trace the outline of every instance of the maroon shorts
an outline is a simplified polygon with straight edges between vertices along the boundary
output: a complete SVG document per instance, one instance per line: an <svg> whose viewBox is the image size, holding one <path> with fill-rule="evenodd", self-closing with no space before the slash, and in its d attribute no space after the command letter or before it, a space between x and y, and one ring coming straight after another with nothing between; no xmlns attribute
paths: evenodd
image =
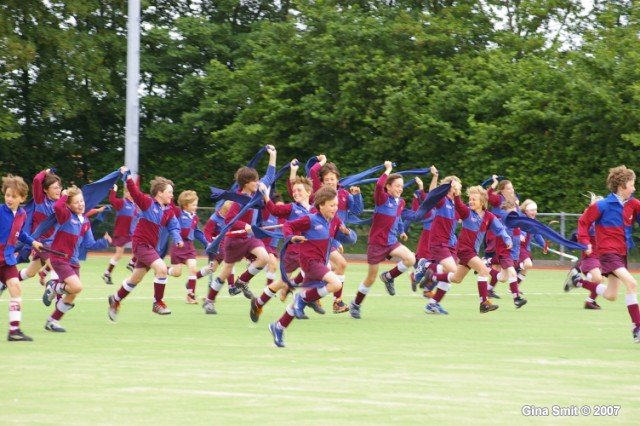
<svg viewBox="0 0 640 426"><path fill-rule="evenodd" d="M531 259L532 259L532 257L530 251L525 248L521 246L520 248L519 255L518 263L524 262L523 261L528 258Z"/></svg>
<svg viewBox="0 0 640 426"><path fill-rule="evenodd" d="M127 243L131 242L131 236L115 236L113 237L112 238L112 245L116 247L122 247L126 245Z"/></svg>
<svg viewBox="0 0 640 426"><path fill-rule="evenodd" d="M161 258L155 248L143 243L139 243L132 246L133 255L136 259L135 268L146 268L148 271L151 267L151 264Z"/></svg>
<svg viewBox="0 0 640 426"><path fill-rule="evenodd" d="M370 244L367 247L367 263L371 265L376 265L382 262L387 259L391 259L390 253L395 249L402 245L398 242L390 245L386 245Z"/></svg>
<svg viewBox="0 0 640 426"><path fill-rule="evenodd" d="M322 279L330 270L324 262L320 261L311 261L301 266L305 274L304 279L304 283L322 281Z"/></svg>
<svg viewBox="0 0 640 426"><path fill-rule="evenodd" d="M601 264L599 259L595 256L590 256L588 257L580 259L579 268L582 273L586 275L588 272L594 269L601 269Z"/></svg>
<svg viewBox="0 0 640 426"><path fill-rule="evenodd" d="M448 246L443 246L438 245L430 247L431 255L432 259L437 263L439 263L446 258L451 257L457 262L457 257L456 248Z"/></svg>
<svg viewBox="0 0 640 426"><path fill-rule="evenodd" d="M300 268L299 253L297 250L291 250L289 247L285 252L284 258L281 260L283 263L285 271L287 274L291 273Z"/></svg>
<svg viewBox="0 0 640 426"><path fill-rule="evenodd" d="M602 274L606 277L611 274L617 269L622 268L627 268L627 256L610 253L604 253L599 256L599 262L600 260Z"/></svg>
<svg viewBox="0 0 640 426"><path fill-rule="evenodd" d="M0 266L0 281L6 284L10 279L14 278L19 279L19 273L16 265L8 265L3 262Z"/></svg>
<svg viewBox="0 0 640 426"><path fill-rule="evenodd" d="M262 240L253 237L245 238L230 238L226 237L224 241L225 249L224 262L228 264L236 263L244 258L251 259L256 257L251 254L252 249L260 247L264 248L264 244Z"/></svg>
<svg viewBox="0 0 640 426"><path fill-rule="evenodd" d="M58 276L60 281L63 281L68 278L74 275L80 277L80 268L79 264L72 264L68 261L62 260L54 256L51 260L51 265Z"/></svg>
<svg viewBox="0 0 640 426"><path fill-rule="evenodd" d="M266 249L268 254L273 254L276 258L277 260L279 257L279 249L278 251L277 247L273 247L269 245L265 246Z"/></svg>
<svg viewBox="0 0 640 426"><path fill-rule="evenodd" d="M50 253L45 251L36 251L35 249L31 251L32 257L32 261L39 260L40 260L43 265L50 257Z"/></svg>
<svg viewBox="0 0 640 426"><path fill-rule="evenodd" d="M185 240L183 247L178 247L173 244L170 251L171 255L171 265L186 264L187 259L196 259L197 253L193 241Z"/></svg>
<svg viewBox="0 0 640 426"><path fill-rule="evenodd" d="M425 230L423 229L418 242L415 255L417 259L423 259L421 258L432 260L431 254L429 248L429 242L430 230Z"/></svg>
<svg viewBox="0 0 640 426"><path fill-rule="evenodd" d="M472 250L458 250L456 255L460 258L458 262L460 265L468 267L469 269L473 269L467 264L469 263L471 259L478 256L476 252Z"/></svg>

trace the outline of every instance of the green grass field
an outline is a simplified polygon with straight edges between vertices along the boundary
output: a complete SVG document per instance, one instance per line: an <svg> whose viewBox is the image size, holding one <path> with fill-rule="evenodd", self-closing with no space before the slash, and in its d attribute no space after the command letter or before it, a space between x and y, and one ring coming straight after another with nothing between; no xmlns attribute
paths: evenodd
<svg viewBox="0 0 640 426"><path fill-rule="evenodd" d="M640 346L632 342L630 323L623 297L612 304L602 300L603 311L582 310L585 291L562 292L563 271L535 270L523 287L529 304L517 311L507 297L505 283L498 287L500 310L480 316L473 275L452 290L442 304L451 312L449 316L428 316L422 311L425 301L410 290L406 275L397 280L398 295L390 298L378 282L362 306L363 320L353 320L347 314L318 316L311 312L309 321L295 321L285 334L287 348L275 348L266 325L280 316L285 306L277 299L271 301L257 325L248 318L249 302L240 295L230 299L225 290L217 304L218 315L207 317L199 306L184 304L184 278L169 280L166 300L174 314L163 317L151 313L152 287L150 275L124 303L117 323L108 322L106 296L119 287L105 285L99 277L108 259L98 255L83 264L84 291L77 300L76 307L62 321L68 333L55 334L42 329L51 310L40 302L42 289L34 278L24 285L24 331L36 340L32 343L0 343L3 367L0 377L0 424L319 424L340 423L363 424L417 424L430 420L439 424L536 424L635 423L640 415ZM620 405L617 417L552 416L553 405L564 407ZM349 270L344 300L350 300L365 271L365 264L352 264ZM548 417L528 417L521 414L523 405L549 409ZM251 283L255 293L265 283L263 274ZM126 275L123 261L115 274L117 284ZM198 295L204 295L206 280L198 282ZM7 294L3 294L0 310L7 312Z"/></svg>

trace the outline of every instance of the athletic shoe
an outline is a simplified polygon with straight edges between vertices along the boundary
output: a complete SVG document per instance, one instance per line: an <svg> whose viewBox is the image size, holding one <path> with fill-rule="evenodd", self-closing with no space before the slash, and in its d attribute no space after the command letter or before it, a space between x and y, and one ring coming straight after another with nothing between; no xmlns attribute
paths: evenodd
<svg viewBox="0 0 640 426"><path fill-rule="evenodd" d="M360 309L360 305L359 305L352 301L349 305L349 312L351 317L355 319L360 319L361 317Z"/></svg>
<svg viewBox="0 0 640 426"><path fill-rule="evenodd" d="M0 282L0 297L4 291L7 287L4 283Z"/></svg>
<svg viewBox="0 0 640 426"><path fill-rule="evenodd" d="M491 299L500 299L501 297L493 290L488 290L488 297Z"/></svg>
<svg viewBox="0 0 640 426"><path fill-rule="evenodd" d="M255 297L254 296L249 287L247 283L241 280L237 280L235 283L236 288L240 289L240 290L247 299L251 299Z"/></svg>
<svg viewBox="0 0 640 426"><path fill-rule="evenodd" d="M435 303L428 303L425 307L424 309L425 313L429 314L440 315L448 315L448 311L447 311L437 302L433 302Z"/></svg>
<svg viewBox="0 0 640 426"><path fill-rule="evenodd" d="M426 270L426 266L427 260L423 258L418 260L415 269L415 273L410 274L411 280L411 286L413 291L416 292L419 283L423 280Z"/></svg>
<svg viewBox="0 0 640 426"><path fill-rule="evenodd" d="M527 302L527 300L521 297L518 297L514 298L514 305L517 307L515 308L520 308L526 304Z"/></svg>
<svg viewBox="0 0 640 426"><path fill-rule="evenodd" d="M154 302L152 306L152 311L160 315L167 315L171 314L171 311L162 300L157 302Z"/></svg>
<svg viewBox="0 0 640 426"><path fill-rule="evenodd" d="M304 309L307 305L307 304L303 299L300 293L297 293L294 298L293 309L295 318L300 319L308 319L308 316L305 314Z"/></svg>
<svg viewBox="0 0 640 426"><path fill-rule="evenodd" d="M230 296L235 296L241 293L242 291L242 290L238 288L234 285L234 286L229 285L228 290Z"/></svg>
<svg viewBox="0 0 640 426"><path fill-rule="evenodd" d="M214 305L214 301L212 301L208 299L203 297L202 300L203 304L202 305L203 311L204 309L205 314L212 315L218 314L217 313L217 312Z"/></svg>
<svg viewBox="0 0 640 426"><path fill-rule="evenodd" d="M640 326L636 326L633 331L633 336L635 344L636 343L640 343Z"/></svg>
<svg viewBox="0 0 640 426"><path fill-rule="evenodd" d="M347 312L349 311L349 307L341 300L343 299L335 299L333 303L333 313L336 314Z"/></svg>
<svg viewBox="0 0 640 426"><path fill-rule="evenodd" d="M45 284L47 273L48 272L43 271L39 271L38 274L39 278L39 282L41 286L44 286Z"/></svg>
<svg viewBox="0 0 640 426"><path fill-rule="evenodd" d="M56 290L55 292L56 281L53 280L49 280L46 284L44 292L42 298L43 304L46 306L50 306L53 300L56 299Z"/></svg>
<svg viewBox="0 0 640 426"><path fill-rule="evenodd" d="M11 342L16 342L20 341L29 342L33 341L33 338L24 334L21 330L16 330L16 331L8 333L7 340Z"/></svg>
<svg viewBox="0 0 640 426"><path fill-rule="evenodd" d="M102 276L103 279L107 285L111 285L113 284L112 279L110 274L104 273Z"/></svg>
<svg viewBox="0 0 640 426"><path fill-rule="evenodd" d="M601 308L601 306L594 301L593 302L585 301L584 308L584 309L593 310L600 310Z"/></svg>
<svg viewBox="0 0 640 426"><path fill-rule="evenodd" d="M135 265L131 263L128 263L126 267L126 269L127 269L132 272L134 271L134 267Z"/></svg>
<svg viewBox="0 0 640 426"><path fill-rule="evenodd" d="M61 326L57 320L47 320L44 326L45 330L46 330L54 332L66 332L66 329Z"/></svg>
<svg viewBox="0 0 640 426"><path fill-rule="evenodd" d="M109 306L108 313L109 319L114 322L115 322L120 308L120 301L116 301L113 295L112 295L108 297L108 300Z"/></svg>
<svg viewBox="0 0 640 426"><path fill-rule="evenodd" d="M379 276L381 280L385 285L385 287L389 295L394 296L396 293L394 285L394 279L389 276L387 272L384 272Z"/></svg>
<svg viewBox="0 0 640 426"><path fill-rule="evenodd" d="M326 313L325 309L321 306L321 304L319 300L315 300L317 301L310 302L306 304L313 309L315 313L322 315L326 314Z"/></svg>
<svg viewBox="0 0 640 426"><path fill-rule="evenodd" d="M574 267L572 267L567 274L567 275L564 282L564 292L568 292L573 289L576 288L580 278L580 271L578 270Z"/></svg>
<svg viewBox="0 0 640 426"><path fill-rule="evenodd" d="M273 322L275 323L270 323L268 327L273 337L274 342L277 347L285 347L284 338L284 330L280 328L277 326L277 322Z"/></svg>
<svg viewBox="0 0 640 426"><path fill-rule="evenodd" d="M258 306L257 299L253 298L250 303L251 304L250 311L250 316L251 320L255 323L257 323L261 314L263 310L263 306L259 305Z"/></svg>
<svg viewBox="0 0 640 426"><path fill-rule="evenodd" d="M437 281L434 281L434 273L431 269L427 268L426 268L423 276L421 280L418 285L418 287L425 289L425 288L429 290L433 290L437 284Z"/></svg>
<svg viewBox="0 0 640 426"><path fill-rule="evenodd" d="M488 301L482 302L480 304L480 308L479 306L480 313L486 313L498 309L499 307L498 305L494 305L491 301L487 300Z"/></svg>
<svg viewBox="0 0 640 426"><path fill-rule="evenodd" d="M188 304L197 304L196 295L193 293L188 293L186 296L185 303Z"/></svg>

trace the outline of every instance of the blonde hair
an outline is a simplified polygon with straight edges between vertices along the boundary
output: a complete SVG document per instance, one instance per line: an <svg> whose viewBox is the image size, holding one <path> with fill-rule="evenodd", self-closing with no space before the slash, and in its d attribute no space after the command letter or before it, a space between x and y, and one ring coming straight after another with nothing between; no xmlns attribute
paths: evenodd
<svg viewBox="0 0 640 426"><path fill-rule="evenodd" d="M635 179L635 172L623 165L610 169L607 179L607 186L611 192L616 193L620 187L625 186L630 181Z"/></svg>
<svg viewBox="0 0 640 426"><path fill-rule="evenodd" d="M450 175L452 176L447 176L443 178L440 182L440 185L451 183L454 181L457 181L460 185L461 183L461 179L454 175Z"/></svg>
<svg viewBox="0 0 640 426"><path fill-rule="evenodd" d="M81 189L74 185L73 185L67 188L67 197L68 197L66 202L67 204L71 204L73 198L79 195L83 195Z"/></svg>
<svg viewBox="0 0 640 426"><path fill-rule="evenodd" d="M588 192L585 196L590 199L590 205L591 205L603 199L604 197L600 195L595 194L594 192L588 191Z"/></svg>
<svg viewBox="0 0 640 426"><path fill-rule="evenodd" d="M156 176L152 181L151 179L150 186L151 190L150 192L152 197L154 197L160 192L165 191L168 186L174 187L174 183L170 180L160 176Z"/></svg>
<svg viewBox="0 0 640 426"><path fill-rule="evenodd" d="M467 196L476 195L480 198L481 203L484 209L486 210L488 206L488 194L486 190L481 186L479 185L475 185L477 186L472 186L467 189Z"/></svg>
<svg viewBox="0 0 640 426"><path fill-rule="evenodd" d="M529 206L535 207L537 211L537 205L534 201L530 199L526 199L526 200L522 202L520 206L520 210L523 212L525 212Z"/></svg>
<svg viewBox="0 0 640 426"><path fill-rule="evenodd" d="M507 211L512 210L517 208L517 205L515 201L516 200L506 199L502 202L500 208Z"/></svg>
<svg viewBox="0 0 640 426"><path fill-rule="evenodd" d="M311 195L313 186L312 182L309 178L300 176L297 176L293 182L292 183L292 187L297 184L299 184L303 185L306 191Z"/></svg>
<svg viewBox="0 0 640 426"><path fill-rule="evenodd" d="M27 198L29 188L22 177L9 174L6 176L2 177L2 193L6 194L7 189L11 188L15 191L17 195L23 198Z"/></svg>
<svg viewBox="0 0 640 426"><path fill-rule="evenodd" d="M225 217L229 210L233 202L230 200L228 200L224 202L220 208L219 207L218 213L220 216Z"/></svg>
<svg viewBox="0 0 640 426"><path fill-rule="evenodd" d="M183 209L192 203L198 201L198 197L196 192L192 190L186 190L181 192L178 198L178 202L179 206Z"/></svg>

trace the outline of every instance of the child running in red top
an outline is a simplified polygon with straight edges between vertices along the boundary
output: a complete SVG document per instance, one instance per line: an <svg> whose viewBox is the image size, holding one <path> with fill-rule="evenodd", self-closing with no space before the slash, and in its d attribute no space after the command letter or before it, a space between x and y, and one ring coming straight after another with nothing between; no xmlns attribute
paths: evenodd
<svg viewBox="0 0 640 426"><path fill-rule="evenodd" d="M184 244L180 232L179 224L170 205L173 198L173 182L163 177L157 177L151 181L150 195L142 193L137 186L128 169L123 166L120 170L126 178L126 185L134 201L140 210L139 219L133 234L132 241L133 254L137 260L133 274L125 280L119 290L108 298L109 306L108 315L111 320L115 321L120 309L121 301L133 291L150 269L154 269L154 302L152 306L152 311L160 315L167 315L172 313L163 301L164 291L167 279L167 267L157 251L157 246L161 227L166 227L176 245L181 248Z"/></svg>
<svg viewBox="0 0 640 426"><path fill-rule="evenodd" d="M389 271L383 272L380 276L388 293L393 296L395 292L394 280L404 272L413 267L416 262L414 253L405 246L398 242L398 238L404 241L408 238L403 228L401 215L405 202L401 197L403 190L403 177L399 174L391 174L393 164L389 161L384 161L385 171L377 181L374 194L375 206L372 223L370 229L367 252L368 273L364 281L360 284L354 300L350 303L349 310L351 317L355 319L361 319L361 305L374 282L381 263L388 258L396 257L402 259Z"/></svg>
<svg viewBox="0 0 640 426"><path fill-rule="evenodd" d="M203 301L203 309L206 314L217 314L215 307L215 300L225 281L231 272L235 263L245 258L249 259L250 263L247 269L235 282L235 286L241 290L247 299L252 299L253 295L248 285L249 281L267 265L269 257L263 241L253 236L251 227L257 222L258 209L250 208L232 225L231 232L227 233L223 241L225 254L223 267L218 277L212 282L207 296ZM235 179L240 189L239 193L252 198L256 194L260 182L269 187L274 180L277 150L271 145L267 145L267 151L269 155L269 162L266 175L261 180L256 170L249 167L241 167L236 173ZM230 223L241 211L243 206L233 201L225 218L226 223Z"/></svg>
<svg viewBox="0 0 640 426"><path fill-rule="evenodd" d="M0 206L0 277L1 287L7 286L10 295L9 310L9 326L8 341L32 341L33 339L22 332L20 328L20 324L22 317L22 293L20 285L19 275L16 265L15 248L18 240L25 244L30 245L38 252L42 246L42 242L33 240L25 228L26 211L19 205L25 202L28 192L28 186L21 177L8 175L2 178L2 191L5 203ZM0 288L0 293L4 288Z"/></svg>
<svg viewBox="0 0 640 426"><path fill-rule="evenodd" d="M297 294L280 319L268 326L277 347L284 347L284 331L296 317L299 318L304 316L303 309L309 303L315 301L340 288L342 284L338 277L328 267L329 255L332 242L338 231L348 235L349 231L337 216L338 204L338 198L337 191L328 187L323 187L314 194L314 203L317 213L305 216L284 224L283 231L285 236L293 236L291 241L300 243L300 264L305 276L302 286L304 290Z"/></svg>
<svg viewBox="0 0 640 426"><path fill-rule="evenodd" d="M138 209L125 186L123 190L123 198L118 198L117 195L118 186L114 184L112 189L109 193L109 201L116 212L114 228L114 235L112 240L115 247L115 254L110 258L108 266L102 277L106 284L111 285L113 284L111 275L113 270L124 253L125 245L131 242L134 220L138 213Z"/></svg>
<svg viewBox="0 0 640 426"><path fill-rule="evenodd" d="M178 220L180 227L180 232L184 243L183 247L172 246L170 250L171 262L171 266L168 270L168 276L180 277L182 270L182 264L186 265L188 269L188 279L185 285L187 291L186 300L186 304L197 304L195 292L197 280L212 273L212 265L208 265L200 269L197 268L196 259L197 253L193 240L198 239L206 248L207 242L203 234L198 227L198 217L196 213L198 206L198 197L195 191L188 190L180 193L178 200L179 207L173 206L174 213Z"/></svg>
<svg viewBox="0 0 640 426"><path fill-rule="evenodd" d="M601 295L606 299L611 301L616 300L620 284L626 286L626 302L633 329L632 334L635 342L640 344L640 310L638 304L636 280L627 269L627 252L634 244L630 234L634 221L640 220L640 200L631 197L635 191L635 175L634 171L623 166L610 169L607 179L607 185L611 193L603 199L591 205L580 217L578 223L578 241L587 246L584 254L590 255L594 249L590 242L589 230L591 225L595 223L595 236L598 256L602 267L602 275L608 278L608 285L582 280L582 287Z"/></svg>

